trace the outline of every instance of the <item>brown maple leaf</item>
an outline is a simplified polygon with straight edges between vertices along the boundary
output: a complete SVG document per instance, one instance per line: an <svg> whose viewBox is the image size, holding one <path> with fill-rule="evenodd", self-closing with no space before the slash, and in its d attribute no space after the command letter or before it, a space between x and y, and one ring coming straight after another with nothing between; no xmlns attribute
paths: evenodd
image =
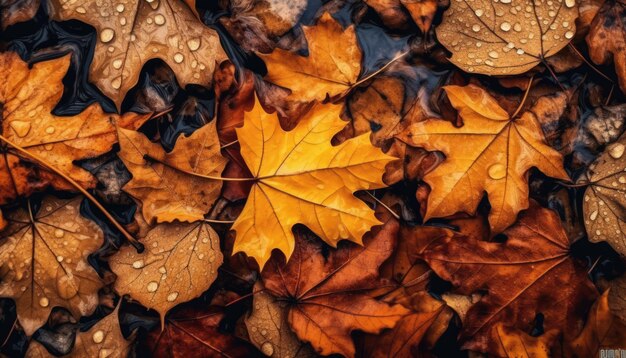
<svg viewBox="0 0 626 358"><path fill-rule="evenodd" d="M83 188L92 188L96 183L96 179L87 171L73 164L75 160L98 156L110 150L116 142L115 125L126 127L135 128L148 119L149 115L141 115L129 113L122 116L104 113L99 104L92 104L78 115L66 117L55 116L51 112L63 94L63 79L70 64L70 55L53 60L36 63L30 68L15 52L0 53L0 72L11 73L9 79L0 83L0 101L2 112L2 135L14 144L36 155L80 184ZM5 204L21 196L27 196L50 185L58 189L73 189L66 181L32 163L29 158L2 143L0 161L0 204Z"/></svg>
<svg viewBox="0 0 626 358"><path fill-rule="evenodd" d="M151 59L162 59L175 71L178 80L183 86L191 83L203 85L210 83L214 65L227 58L220 45L217 33L205 26L197 17L194 0L162 0L156 1L130 0L102 3L96 0L75 1L61 0L50 0L51 11L55 19L62 20L76 19L96 27L98 40L90 69L90 77L104 94L113 99L119 108L126 94L137 82L143 65Z"/></svg>
<svg viewBox="0 0 626 358"><path fill-rule="evenodd" d="M82 217L78 211L83 197L65 200L48 197L41 202L37 212L28 201L28 207L7 214L8 227L0 233L0 296L14 299L16 303L18 319L26 334L30 335L46 322L52 309L57 306L66 308L77 318L91 314L98 304L98 290L104 285L96 272L87 261L89 254L96 251L103 243L103 233L95 223Z"/></svg>
<svg viewBox="0 0 626 358"><path fill-rule="evenodd" d="M385 328L390 328L409 311L400 305L391 305L378 301L365 293L378 285L378 267L392 252L394 241L388 237L378 236L366 241L363 247L348 242L327 253L321 241L309 234L300 232L292 258L285 265L277 255L268 263L262 275L265 288L278 300L287 302L288 320L291 328L301 340L309 342L318 353L325 355L339 353L349 357L354 356L355 350L350 334L354 329L372 333L378 333Z"/></svg>
<svg viewBox="0 0 626 358"><path fill-rule="evenodd" d="M529 209L521 213L517 223L503 233L508 239L503 243L481 241L473 237L452 239L448 238L432 244L424 253L425 259L439 276L451 282L455 288L454 292L467 295L486 290L485 295L469 309L460 337L464 348L497 354L501 349L492 327L498 323L527 332L532 329L535 315L543 313L545 330L557 329L567 337L577 334L581 315L596 296L597 292L588 277L585 269L569 256L569 242L556 213L533 204Z"/></svg>

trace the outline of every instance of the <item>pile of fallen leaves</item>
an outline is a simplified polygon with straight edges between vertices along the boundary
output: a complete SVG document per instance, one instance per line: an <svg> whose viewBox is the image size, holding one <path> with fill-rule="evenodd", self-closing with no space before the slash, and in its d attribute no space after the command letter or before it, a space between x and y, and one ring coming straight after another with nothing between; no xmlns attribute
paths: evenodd
<svg viewBox="0 0 626 358"><path fill-rule="evenodd" d="M127 356L206 357L310 357L324 355L387 357L616 357L626 355L626 122L626 4L620 0L225 0L198 2L191 0L0 0L0 356L122 357Z"/></svg>

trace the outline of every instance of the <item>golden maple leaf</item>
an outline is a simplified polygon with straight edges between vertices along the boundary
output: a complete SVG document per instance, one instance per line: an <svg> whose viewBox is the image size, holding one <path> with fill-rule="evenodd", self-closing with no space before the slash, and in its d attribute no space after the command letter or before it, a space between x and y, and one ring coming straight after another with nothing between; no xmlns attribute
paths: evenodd
<svg viewBox="0 0 626 358"><path fill-rule="evenodd" d="M65 0L50 0L53 15L56 19L63 20L75 19L83 21L95 27L98 34L93 61L90 67L90 78L104 94L113 99L119 108L127 91L137 83L142 66L150 59L160 59L166 62L176 74L178 80L183 86L191 83L204 85L210 83L215 63L224 60L226 56L221 47L217 33L205 26L196 16L194 6L195 1L167 0L127 0L103 2L94 0L75 1Z"/></svg>
<svg viewBox="0 0 626 358"><path fill-rule="evenodd" d="M109 151L117 141L115 125L136 127L150 116L131 113L121 116L114 114L106 114L98 104L92 104L79 114L74 116L64 117L53 115L51 112L63 94L63 80L70 63L70 55L56 59L35 64L30 68L16 53L8 52L0 55L0 72L12 74L0 86L0 103L2 103L2 135L15 144L38 156L73 179L85 188L93 187L97 181L89 172L73 164L74 160L97 156ZM56 189L73 189L67 182L48 173L41 173L39 168L30 163L24 162L21 155L10 147L0 161L0 204L6 203L20 196L27 196L51 183Z"/></svg>
<svg viewBox="0 0 626 358"><path fill-rule="evenodd" d="M201 177L196 174L219 176L227 162L221 155L215 120L197 130L189 136L180 136L172 152L166 153L160 144L150 142L143 133L120 128L118 133L120 148L119 156L133 176L132 180L125 185L123 189L142 202L142 212L146 222L171 222L175 220L192 222L203 219L219 194L222 185L221 181ZM146 155L152 158L152 161L146 161Z"/></svg>
<svg viewBox="0 0 626 358"><path fill-rule="evenodd" d="M216 232L207 224L203 222L194 223L168 223L160 224L151 229L142 241L145 246L145 251L139 254L132 246L124 246L108 260L112 270L117 276L114 286L119 295L128 294L146 307L154 309L160 314L162 321L167 311L180 303L185 302L197 297L209 288L217 276L217 268L222 264L222 254L219 248L219 238Z"/></svg>
<svg viewBox="0 0 626 358"><path fill-rule="evenodd" d="M438 119L431 119L413 124L398 137L410 145L421 147L431 151L442 151L446 156L446 160L434 170L426 175L424 179L431 187L425 219L448 216L461 211L473 214L486 191L492 208L489 217L492 234L501 232L514 222L520 210L528 208L528 188L527 171L535 166L548 176L570 180L563 167L561 154L547 145L533 111L526 112L518 118L511 118L495 99L482 89L472 84L464 87L456 86L444 87L451 102L464 120L464 125L459 128L453 126L450 122ZM539 106L550 99L541 98L535 106Z"/></svg>
<svg viewBox="0 0 626 358"><path fill-rule="evenodd" d="M272 249L279 249L289 259L294 249L293 225L303 223L333 248L340 239L347 239L361 244L363 234L374 225L380 224L369 207L353 195L354 191L380 188L385 186L381 178L387 163L396 159L383 153L369 142L369 132L353 138L337 146L331 146L331 138L347 124L339 118L343 106L315 104L300 120L296 127L288 133L282 130L276 113L266 114L257 98L254 108L245 114L243 127L237 129L242 155L255 180L244 209L231 228L237 232L233 252L242 251L255 258L262 268L270 257Z"/></svg>
<svg viewBox="0 0 626 358"><path fill-rule="evenodd" d="M452 54L450 61L465 71L490 75L508 75L524 73L565 47L575 35L575 21L578 15L578 8L575 0L559 0L538 2L534 0L511 1L485 0L470 1L464 0L455 0L450 2L450 8L444 13L442 23L436 28L437 38Z"/></svg>
<svg viewBox="0 0 626 358"><path fill-rule="evenodd" d="M357 43L355 29L353 25L344 30L341 25L327 12L322 15L315 26L303 26L304 34L307 40L309 54L305 57L293 52L277 49L267 55L260 54L261 58L265 61L268 71L266 78L269 81L292 90L291 97L298 100L307 101L317 100L322 102L327 96L334 97L348 91L357 81L361 68L362 53Z"/></svg>
<svg viewBox="0 0 626 358"><path fill-rule="evenodd" d="M41 202L40 209L35 213L30 206L7 214L8 226L0 235L0 296L15 299L18 319L27 335L31 335L46 322L53 307L65 307L77 318L91 314L98 304L98 291L103 285L97 273L87 262L88 255L98 249L103 244L103 233L95 223L82 217L79 212L82 197L66 200L49 197Z"/></svg>
<svg viewBox="0 0 626 358"><path fill-rule="evenodd" d="M132 333L128 340L125 339L120 326L119 312L120 302L116 308L108 315L99 321L88 330L83 332L79 330L76 335L76 339L71 352L63 357L72 358L97 357L125 357L130 353L135 335ZM51 356L48 350L40 343L36 340L32 340L26 353L26 357L33 358L42 358Z"/></svg>

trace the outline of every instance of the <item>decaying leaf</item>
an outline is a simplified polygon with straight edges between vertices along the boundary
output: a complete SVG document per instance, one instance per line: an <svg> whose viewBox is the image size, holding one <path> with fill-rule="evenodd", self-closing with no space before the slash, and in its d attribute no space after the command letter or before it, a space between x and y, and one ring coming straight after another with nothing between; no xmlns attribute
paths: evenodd
<svg viewBox="0 0 626 358"><path fill-rule="evenodd" d="M511 75L524 73L565 47L575 35L575 23L578 13L575 0L538 1L530 0L503 1L489 0L468 1L464 0L453 0L450 7L444 14L442 23L436 29L438 39L452 54L450 61L465 71L490 75Z"/></svg>
<svg viewBox="0 0 626 358"><path fill-rule="evenodd" d="M128 90L137 83L142 66L149 60L155 58L163 60L175 71L178 80L182 85L193 84L204 85L210 83L215 64L225 60L226 56L221 47L217 33L205 26L196 16L193 7L195 1L187 0L158 0L154 1L128 0L102 2L98 0L75 1L67 0L50 0L51 10L54 18L60 20L76 19L96 27L98 40L90 69L90 77L104 94L111 98L119 108Z"/></svg>
<svg viewBox="0 0 626 358"><path fill-rule="evenodd" d="M259 356L254 347L238 339L234 335L223 332L219 329L220 322L225 316L222 307L210 306L199 310L188 308L177 309L168 316L163 329L154 329L148 335L145 343L148 346L146 350L151 356L176 358L185 357L255 357Z"/></svg>
<svg viewBox="0 0 626 358"><path fill-rule="evenodd" d="M162 319L169 310L180 303L188 301L199 296L210 287L217 276L217 268L221 265L223 258L219 248L219 236L208 224L201 222L195 223L169 223L159 224L150 230L142 242L145 247L144 253L137 253L136 249L130 246L123 247L109 259L110 267L117 276L114 287L119 294L128 294L143 305L160 313Z"/></svg>
<svg viewBox="0 0 626 358"><path fill-rule="evenodd" d="M570 341L565 344L564 356L580 358L587 357L595 357L600 356L600 349L604 348L609 349L622 348L626 342L626 324L617 318L613 316L609 308L609 293L607 290L593 305L590 310L584 328L576 338Z"/></svg>
<svg viewBox="0 0 626 358"><path fill-rule="evenodd" d="M175 220L192 222L203 219L219 194L222 184L220 180L203 178L198 175L219 177L227 161L220 155L220 145L217 136L215 120L200 128L190 135L179 137L172 152L166 153L160 144L150 142L146 136L139 132L118 128L118 136L121 149L119 155L133 176L132 180L125 185L123 189L142 202L142 210L145 220L149 222L171 222ZM145 158L146 154L153 159Z"/></svg>
<svg viewBox="0 0 626 358"><path fill-rule="evenodd" d="M367 133L344 142L336 147L331 145L331 138L347 124L340 119L341 105L315 104L300 120L296 127L288 133L282 130L276 113L267 114L257 100L254 108L245 114L244 126L236 129L242 155L250 171L256 180L243 210L231 228L237 232L233 252L245 252L248 256L255 257L261 269L270 257L273 249L279 249L288 260L294 249L293 226L299 223L305 225L334 248L339 240L346 239L360 243L363 235L374 225L380 224L369 207L353 195L354 191L374 189L384 187L382 180L385 165L394 159L371 145Z"/></svg>
<svg viewBox="0 0 626 358"><path fill-rule="evenodd" d="M626 4L618 0L606 0L602 6L591 24L586 39L589 49L589 55L593 62L597 64L605 64L613 60L620 87L623 93L626 93Z"/></svg>
<svg viewBox="0 0 626 358"><path fill-rule="evenodd" d="M296 53L276 48L271 54L261 56L268 67L267 80L292 91L291 98L304 101L323 101L327 96L334 97L348 91L357 81L361 68L361 60L362 54L357 42L355 28L351 26L344 30L341 25L328 13L324 13L315 26L302 26L308 45L308 56L301 56Z"/></svg>
<svg viewBox="0 0 626 358"><path fill-rule="evenodd" d="M40 4L38 0L2 0L0 3L0 23L2 30L6 30L8 27L17 23L29 20L35 15Z"/></svg>
<svg viewBox="0 0 626 358"><path fill-rule="evenodd" d="M98 304L98 291L103 285L95 270L87 262L88 255L98 249L103 243L103 233L95 223L82 217L78 211L82 197L66 200L48 197L41 202L38 210L29 202L28 207L7 213L8 227L0 233L0 296L14 299L16 303L18 319L26 334L30 335L46 322L53 307L65 307L77 318L91 314Z"/></svg>
<svg viewBox="0 0 626 358"><path fill-rule="evenodd" d="M465 240L448 238L432 245L423 253L430 266L440 277L451 282L458 294L467 295L486 290L486 294L468 310L460 337L464 348L496 354L501 351L496 333L492 328L498 323L529 333L534 325L535 314L541 312L544 318L543 327L546 331L556 329L566 337L572 337L577 334L581 323L581 313L585 312L596 296L596 289L588 278L585 268L569 257L569 241L555 212L533 205L520 215L517 223L504 232L507 238L504 243L488 242L469 237Z"/></svg>
<svg viewBox="0 0 626 358"><path fill-rule="evenodd" d="M130 127L134 127L146 120L149 116L130 113L120 117L114 114L105 114L98 104L93 104L77 115L69 117L60 117L50 113L61 98L63 91L62 80L68 69L70 62L70 55L53 60L36 63L30 68L15 52L0 53L0 72L10 74L0 85L0 107L2 111L2 135L9 140L41 158L76 181L85 188L94 187L96 179L87 171L73 164L74 160L97 156L110 150L116 142L115 125ZM5 204L21 196L27 196L51 184L58 189L73 189L67 182L38 167L25 159L10 146L0 160L0 204Z"/></svg>
<svg viewBox="0 0 626 358"><path fill-rule="evenodd" d="M494 235L501 232L514 222L519 211L528 207L528 192L527 171L532 167L537 167L545 174L552 177L570 180L563 167L561 154L547 145L534 112L551 103L551 98L541 97L532 109L515 118L511 118L495 99L482 89L474 85L462 86L448 86L444 87L452 104L458 111L465 124L459 129L447 121L433 119L413 124L398 137L410 145L423 147L428 150L442 151L446 156L446 160L423 178L431 187L425 219L449 216L461 211L473 214L486 191L492 208L488 218Z"/></svg>
<svg viewBox="0 0 626 358"><path fill-rule="evenodd" d="M583 212L586 230L590 241L595 242L606 241L617 251L626 256L626 156L624 152L626 148L626 134L624 134L614 143L609 145L590 167L587 174L587 178L590 183L585 192L583 204Z"/></svg>
<svg viewBox="0 0 626 358"><path fill-rule="evenodd" d="M626 300L624 299L626 296L626 278L624 275L609 281L610 288L609 295L609 306L613 315L620 319L622 322L626 322Z"/></svg>
<svg viewBox="0 0 626 358"><path fill-rule="evenodd" d="M245 319L245 324L251 341L264 355L276 358L295 358L316 357L315 353L308 344L301 342L289 326L287 312L287 307L288 303L283 301L278 301L271 295L263 291L263 284L257 283L254 288L254 293L253 310L250 316Z"/></svg>
<svg viewBox="0 0 626 358"><path fill-rule="evenodd" d="M545 333L538 337L533 337L526 333L517 329L508 328L499 322L493 329L500 345L501 350L498 354L503 357L536 358L546 358L550 357L550 349L557 337L557 330L552 330Z"/></svg>
<svg viewBox="0 0 626 358"><path fill-rule="evenodd" d="M319 354L328 355L332 353L339 353L349 357L354 356L355 350L350 334L354 329L370 333L378 333L385 328L390 328L409 311L401 305L391 305L375 300L364 292L378 286L378 267L391 254L394 242L387 236L377 236L365 241L365 246L359 246L352 243L344 243L337 249L331 249L326 258L323 254L323 245L317 238L301 233L296 241L296 248L290 260L286 263L281 263L282 258L277 256L268 264L262 275L265 288L275 297L292 303L287 308L289 325L300 339L311 344Z"/></svg>
<svg viewBox="0 0 626 358"><path fill-rule="evenodd" d="M63 357L75 358L88 357L127 357L133 344L134 336L129 340L125 339L120 329L119 310L119 304L109 315L102 319L87 331L78 333L72 351ZM35 340L32 340L25 357L34 358L41 358L50 357L51 355L46 348Z"/></svg>

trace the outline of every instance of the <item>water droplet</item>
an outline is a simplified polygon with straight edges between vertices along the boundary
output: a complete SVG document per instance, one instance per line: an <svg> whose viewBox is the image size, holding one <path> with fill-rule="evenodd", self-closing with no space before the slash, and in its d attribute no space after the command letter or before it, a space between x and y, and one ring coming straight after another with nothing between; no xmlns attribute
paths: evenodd
<svg viewBox="0 0 626 358"><path fill-rule="evenodd" d="M198 259L201 260L203 259L205 255L202 253L201 252L198 256Z"/></svg>
<svg viewBox="0 0 626 358"><path fill-rule="evenodd" d="M268 331L267 333L267 330L263 329L262 331L261 329L261 333L260 331L261 335L265 336L266 334L267 336Z"/></svg>
<svg viewBox="0 0 626 358"><path fill-rule="evenodd" d="M9 124L18 137L23 137L27 135L30 130L31 126L31 123L29 122L14 120L16 121L11 121Z"/></svg>
<svg viewBox="0 0 626 358"><path fill-rule="evenodd" d="M262 344L261 349L262 353L266 355L267 356L272 356L274 352L274 348L272 344L270 342L266 342Z"/></svg>
<svg viewBox="0 0 626 358"><path fill-rule="evenodd" d="M154 21L157 25L161 25L165 24L165 20L166 21L164 16L160 14L157 14L154 19Z"/></svg>
<svg viewBox="0 0 626 358"><path fill-rule="evenodd" d="M57 238L62 238L64 235L64 231L60 229L56 229L54 232L54 236Z"/></svg>
<svg viewBox="0 0 626 358"><path fill-rule="evenodd" d="M60 297L64 299L70 299L78 294L79 288L79 279L72 275L71 274L67 275L63 274L56 277L56 285L57 291ZM70 262L69 258L67 261Z"/></svg>
<svg viewBox="0 0 626 358"><path fill-rule="evenodd" d="M62 262L64 259L64 257L60 255L59 254L56 258L58 262Z"/></svg>
<svg viewBox="0 0 626 358"><path fill-rule="evenodd" d="M597 218L598 214L598 211L596 210L594 211L590 214L590 217L589 217L591 221L593 221Z"/></svg>
<svg viewBox="0 0 626 358"><path fill-rule="evenodd" d="M176 53L173 58L176 63L182 63L184 59L184 58L183 54L179 53Z"/></svg>
<svg viewBox="0 0 626 358"><path fill-rule="evenodd" d="M112 80L111 82L111 86L115 89L119 89L121 87L121 83L122 79L121 76L118 76L118 77Z"/></svg>
<svg viewBox="0 0 626 358"><path fill-rule="evenodd" d="M511 24L508 22L505 22L501 23L500 27L502 31L508 32L511 28Z"/></svg>
<svg viewBox="0 0 626 358"><path fill-rule="evenodd" d="M43 307L48 307L49 303L49 299L46 297L42 297L39 301L39 305Z"/></svg>
<svg viewBox="0 0 626 358"><path fill-rule="evenodd" d="M158 288L158 283L156 281L152 281L148 283L147 288L148 292L155 292Z"/></svg>
<svg viewBox="0 0 626 358"><path fill-rule="evenodd" d="M324 184L317 184L316 187L317 189L322 190L326 187L325 186Z"/></svg>
<svg viewBox="0 0 626 358"><path fill-rule="evenodd" d="M52 126L48 126L45 130L46 133L49 134L53 134L55 132L55 128Z"/></svg>
<svg viewBox="0 0 626 358"><path fill-rule="evenodd" d="M569 22L567 21L563 21L562 24L563 27L565 28L569 27Z"/></svg>
<svg viewBox="0 0 626 358"><path fill-rule="evenodd" d="M97 344L101 343L104 339L104 332L101 330L97 330L97 331L93 333L92 338L93 342Z"/></svg>
<svg viewBox="0 0 626 358"><path fill-rule="evenodd" d="M574 34L572 31L567 31L565 34L565 38L569 39L573 38Z"/></svg>
<svg viewBox="0 0 626 358"><path fill-rule="evenodd" d="M114 37L115 36L115 32L113 29L109 28L105 28L101 31L100 35L100 39L103 43L107 43L111 41Z"/></svg>
<svg viewBox="0 0 626 358"><path fill-rule="evenodd" d="M480 26L478 24L474 24L472 27L472 30L475 32L479 32L480 30Z"/></svg>
<svg viewBox="0 0 626 358"><path fill-rule="evenodd" d="M124 11L125 7L123 3L122 5L121 3L116 6L116 11L120 13Z"/></svg>
<svg viewBox="0 0 626 358"><path fill-rule="evenodd" d="M144 267L144 260L137 260L132 263L132 267L136 269L140 269Z"/></svg>
<svg viewBox="0 0 626 358"><path fill-rule="evenodd" d="M158 271L160 272L158 273L165 274L166 274L167 271L165 267L164 266L160 266L162 267L159 267Z"/></svg>
<svg viewBox="0 0 626 358"><path fill-rule="evenodd" d="M495 59L499 57L499 54L495 51L491 51L487 54L492 58Z"/></svg>
<svg viewBox="0 0 626 358"><path fill-rule="evenodd" d="M625 149L626 149L624 145L620 143L616 143L609 148L609 154L612 158L617 159L621 158L624 153Z"/></svg>
<svg viewBox="0 0 626 358"><path fill-rule="evenodd" d="M522 55L526 52L522 49L517 49L516 53L519 55Z"/></svg>
<svg viewBox="0 0 626 358"><path fill-rule="evenodd" d="M500 0L500 2L504 4L508 4L511 3L511 0Z"/></svg>
<svg viewBox="0 0 626 358"><path fill-rule="evenodd" d="M112 355L114 351L113 349L109 349L103 348L101 349L100 349L98 354L98 358L107 358Z"/></svg>
<svg viewBox="0 0 626 358"><path fill-rule="evenodd" d="M497 180L504 178L506 175L506 167L503 165L499 163L490 166L488 170L488 174L492 179Z"/></svg>
<svg viewBox="0 0 626 358"><path fill-rule="evenodd" d="M170 292L172 293L168 294L167 299L168 302L172 302L176 300L179 294L178 292Z"/></svg>
<svg viewBox="0 0 626 358"><path fill-rule="evenodd" d="M575 6L575 0L565 0L565 3L566 7L571 8Z"/></svg>
<svg viewBox="0 0 626 358"><path fill-rule="evenodd" d="M125 17L121 17L119 21L122 26L123 24L123 26L127 24L127 21Z"/></svg>
<svg viewBox="0 0 626 358"><path fill-rule="evenodd" d="M121 59L117 59L112 62L112 66L116 69L120 69L122 67L123 61Z"/></svg>
<svg viewBox="0 0 626 358"><path fill-rule="evenodd" d="M86 9L84 7L80 6L75 9L75 10L77 13L84 14L86 13Z"/></svg>
<svg viewBox="0 0 626 358"><path fill-rule="evenodd" d="M201 44L201 39L199 38L194 38L187 41L187 45L190 51L194 51L198 50Z"/></svg>
<svg viewBox="0 0 626 358"><path fill-rule="evenodd" d="M626 182L626 177L624 176L620 176L618 180L620 183L625 184Z"/></svg>
<svg viewBox="0 0 626 358"><path fill-rule="evenodd" d="M476 11L475 9L475 14L477 17L481 17L484 13L485 12L481 9L477 9Z"/></svg>

